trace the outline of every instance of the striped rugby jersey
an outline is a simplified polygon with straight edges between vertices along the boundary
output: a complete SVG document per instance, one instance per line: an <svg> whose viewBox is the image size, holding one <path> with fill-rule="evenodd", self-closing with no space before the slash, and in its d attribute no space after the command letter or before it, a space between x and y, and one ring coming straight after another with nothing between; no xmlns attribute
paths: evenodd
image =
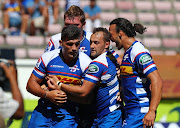
<svg viewBox="0 0 180 128"><path fill-rule="evenodd" d="M107 52L105 52L92 61L89 66L86 74L84 80L86 80L95 83L98 88L98 90L96 100L96 108L97 116L98 118L107 114L115 110L120 107L120 104L117 103L117 97L116 95L118 91L119 93L119 84L116 73L116 66L110 59L107 55Z"/></svg>
<svg viewBox="0 0 180 128"><path fill-rule="evenodd" d="M142 113L147 113L149 109L151 94L149 87L150 87L150 82L147 78L147 75L156 70L157 70L156 66L148 49L145 48L141 42L136 41L125 51L120 69L121 71L121 81L122 81L121 85L123 89L125 106L125 112L128 113L135 111L138 112L138 111Z"/></svg>
<svg viewBox="0 0 180 128"><path fill-rule="evenodd" d="M92 33L88 32L86 32L84 31L83 39L80 41L80 45L79 50L81 52L83 52L89 56L90 56L91 49L90 48L90 37ZM61 33L59 33L57 34L52 36L46 48L45 52L47 51L51 51L55 49L61 48L59 41L60 39L61 41Z"/></svg>

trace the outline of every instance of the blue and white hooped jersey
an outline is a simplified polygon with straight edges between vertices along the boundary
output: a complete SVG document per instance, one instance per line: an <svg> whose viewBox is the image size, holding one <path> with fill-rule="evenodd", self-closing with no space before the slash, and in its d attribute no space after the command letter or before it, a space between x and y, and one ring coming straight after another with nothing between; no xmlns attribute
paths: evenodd
<svg viewBox="0 0 180 128"><path fill-rule="evenodd" d="M81 81L82 76L85 71L88 67L89 63L90 65L91 59L87 55L81 52L79 52L79 56L78 59L73 67L69 67L68 65L64 63L59 55L60 51L60 49L56 49L54 50L49 52L45 52L40 58L36 64L36 65L33 71L33 74L37 77L41 79L43 79L47 74L56 75L59 79L62 82L68 84L78 85L82 84ZM87 61L84 61L85 60Z"/></svg>
<svg viewBox="0 0 180 128"><path fill-rule="evenodd" d="M92 33L88 32L86 32L84 31L83 39L80 41L80 45L79 50L81 52L83 52L89 56L90 56L91 49L90 48L90 37ZM45 52L47 51L51 51L55 49L61 48L59 41L60 39L61 41L61 33L59 33L55 35L51 37L51 38L46 48Z"/></svg>
<svg viewBox="0 0 180 128"><path fill-rule="evenodd" d="M135 41L132 45L132 46L127 49L124 54L121 66L120 68L121 72L121 81L122 81L121 85L123 89L124 98L125 104L125 112L128 113L135 111L137 112L138 111L142 113L147 113L149 109L151 94L149 87L150 86L150 82L147 78L147 75L156 70L157 70L156 66L148 49L145 48L141 42Z"/></svg>
<svg viewBox="0 0 180 128"><path fill-rule="evenodd" d="M116 73L116 68L115 64L111 61L109 57L105 56L107 55L107 52L105 52L92 61L89 66L86 74L84 80L86 80L94 83L97 84L98 88L98 90L96 98L96 107L97 117L100 117L105 115L115 110L120 107L120 104L117 103L117 97L116 95L119 91L119 84Z"/></svg>

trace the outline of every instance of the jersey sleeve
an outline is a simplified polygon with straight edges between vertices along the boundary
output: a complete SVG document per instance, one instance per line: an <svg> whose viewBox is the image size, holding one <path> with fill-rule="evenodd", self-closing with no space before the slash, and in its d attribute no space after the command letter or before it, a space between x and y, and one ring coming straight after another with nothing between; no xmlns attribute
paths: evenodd
<svg viewBox="0 0 180 128"><path fill-rule="evenodd" d="M141 53L136 56L134 61L137 65L141 72L146 76L152 72L156 70L157 70L157 68L153 60L151 55L150 54L145 52L146 53Z"/></svg>
<svg viewBox="0 0 180 128"><path fill-rule="evenodd" d="M52 37L46 47L45 52L54 50L55 48L54 41L53 43Z"/></svg>
<svg viewBox="0 0 180 128"><path fill-rule="evenodd" d="M104 70L106 66L99 62L92 61L94 62L91 62L89 66L86 74L84 80L86 80L92 82L96 84L100 79L102 75L104 72Z"/></svg>
<svg viewBox="0 0 180 128"><path fill-rule="evenodd" d="M32 73L37 77L41 79L43 79L44 78L46 74L46 69L45 71L46 68L44 67L46 67L44 62L43 61L42 57L40 57L37 62Z"/></svg>
<svg viewBox="0 0 180 128"><path fill-rule="evenodd" d="M55 49L61 48L59 41L61 38L61 33L59 33L57 34L52 36L49 42L46 47L45 52L54 50Z"/></svg>

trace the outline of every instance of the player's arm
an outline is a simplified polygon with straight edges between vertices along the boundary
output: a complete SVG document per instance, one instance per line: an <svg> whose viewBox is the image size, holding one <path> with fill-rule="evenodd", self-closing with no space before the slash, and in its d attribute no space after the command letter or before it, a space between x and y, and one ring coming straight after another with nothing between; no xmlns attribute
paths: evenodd
<svg viewBox="0 0 180 128"><path fill-rule="evenodd" d="M43 90L40 85L40 84L42 81L43 80L37 77L32 73L28 81L26 89L28 89L26 90L36 96L43 98L45 98L56 104L60 104L66 102L67 96L66 98L66 94L62 91L60 90L51 90L53 91Z"/></svg>
<svg viewBox="0 0 180 128"><path fill-rule="evenodd" d="M158 70L156 70L147 75L147 78L150 79L151 83L151 100L149 110L148 112L143 119L144 125L145 128L145 124L147 126L153 126L155 118L155 112L158 106L161 99L162 89L163 85L162 84L162 80L158 72Z"/></svg>
<svg viewBox="0 0 180 128"><path fill-rule="evenodd" d="M46 77L48 86L51 89L58 90L62 90L66 92L68 95L68 99L72 101L74 101L80 103L87 104L91 103L94 98L94 94L93 91L95 87L95 84L92 82L85 80L84 79L83 84L82 86L78 85L69 85L61 83L60 82L58 86L58 83L59 81L57 77L53 75L50 75ZM78 98L81 97L81 99Z"/></svg>
<svg viewBox="0 0 180 128"><path fill-rule="evenodd" d="M0 65L3 69L5 73L7 79L9 80L12 94L13 99L17 101L18 101L19 105L18 109L17 110L12 117L12 118L17 119L22 119L24 116L24 105L22 96L18 86L17 77L17 71L14 65L15 65L14 62L9 62L10 64L9 68L5 63L1 62Z"/></svg>

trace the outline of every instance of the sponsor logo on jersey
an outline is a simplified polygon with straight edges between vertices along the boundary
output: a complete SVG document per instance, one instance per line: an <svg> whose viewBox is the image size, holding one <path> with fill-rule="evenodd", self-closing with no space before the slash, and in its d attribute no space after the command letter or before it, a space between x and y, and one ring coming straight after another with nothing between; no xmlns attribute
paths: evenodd
<svg viewBox="0 0 180 128"><path fill-rule="evenodd" d="M152 59L150 55L144 54L146 55L142 55L139 60L139 63L142 65L144 65L152 61Z"/></svg>
<svg viewBox="0 0 180 128"><path fill-rule="evenodd" d="M125 61L128 57L128 54L125 55L123 60Z"/></svg>
<svg viewBox="0 0 180 128"><path fill-rule="evenodd" d="M50 65L50 67L59 68L64 68L64 66L58 65Z"/></svg>
<svg viewBox="0 0 180 128"><path fill-rule="evenodd" d="M97 73L99 71L99 67L96 65L95 64L91 64L88 69L88 73Z"/></svg>
<svg viewBox="0 0 180 128"><path fill-rule="evenodd" d="M126 75L133 74L133 70L132 67L128 66L121 66L120 69L120 74L122 75Z"/></svg>
<svg viewBox="0 0 180 128"><path fill-rule="evenodd" d="M70 67L68 68L72 70L69 71L73 72L77 72L76 71L81 69L77 68L79 66L75 65L73 66L75 67Z"/></svg>
<svg viewBox="0 0 180 128"><path fill-rule="evenodd" d="M59 75L56 75L57 77L60 81L61 82L66 83L64 84L69 84L72 85L70 84L77 85L81 85L82 83L81 84L81 79L71 77Z"/></svg>
<svg viewBox="0 0 180 128"><path fill-rule="evenodd" d="M80 49L80 52L87 52L86 48L85 50L85 45L84 47L80 47L79 51Z"/></svg>

